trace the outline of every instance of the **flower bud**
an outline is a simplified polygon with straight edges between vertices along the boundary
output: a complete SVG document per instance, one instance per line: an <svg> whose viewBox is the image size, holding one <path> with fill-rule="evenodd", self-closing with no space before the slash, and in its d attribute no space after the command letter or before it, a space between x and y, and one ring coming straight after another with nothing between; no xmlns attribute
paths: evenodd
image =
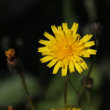
<svg viewBox="0 0 110 110"><path fill-rule="evenodd" d="M90 32L96 36L100 36L102 32L102 27L100 23L99 23L93 22L95 23L91 23L90 26Z"/></svg>
<svg viewBox="0 0 110 110"><path fill-rule="evenodd" d="M91 89L93 85L93 79L89 77L85 77L84 79L83 77L82 84L82 85L86 84L86 88L89 89Z"/></svg>

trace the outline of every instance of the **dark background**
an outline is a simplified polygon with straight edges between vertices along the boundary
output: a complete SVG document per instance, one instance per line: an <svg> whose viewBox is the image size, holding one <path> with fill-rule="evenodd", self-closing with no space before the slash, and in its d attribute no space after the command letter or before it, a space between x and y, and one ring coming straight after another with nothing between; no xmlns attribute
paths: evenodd
<svg viewBox="0 0 110 110"><path fill-rule="evenodd" d="M67 7L63 4L64 0L1 0L0 3L0 69L1 73L0 74L2 78L6 77L8 75L3 73L3 71L8 70L6 63L6 58L4 52L6 50L9 48L15 48L16 50L16 55L20 57L23 61L25 66L26 71L27 71L31 72L34 76L38 77L41 81L42 85L46 85L49 83L52 69L48 69L45 65L46 64L41 64L39 58L40 60L41 56L37 51L38 45L39 47L38 41L39 39L44 38L43 34L46 30L47 31L51 33L50 26L54 24L57 25L61 25L62 22L68 22L72 21L68 14L67 18L64 11ZM93 23L95 22L100 23L102 30L101 29L101 34L99 50L100 55L97 55L97 62L100 62L100 60L107 58L105 57L109 58L110 54L109 48L110 46L109 40L110 34L109 36L110 17L110 13L109 15L110 7L110 1L108 0L92 0L95 4L95 11L97 15L97 17L92 20L90 20L87 10L85 7L84 2L88 0L70 0L71 6L71 12L73 12L73 21L78 21L79 23L79 30L83 30L80 28L82 28L86 25L91 22ZM104 83L102 86L100 91L104 97L103 103L100 110L105 109L103 110L109 109L109 104L108 100L110 99L110 95L109 94L110 90L109 88L110 84L109 79L105 76Z"/></svg>

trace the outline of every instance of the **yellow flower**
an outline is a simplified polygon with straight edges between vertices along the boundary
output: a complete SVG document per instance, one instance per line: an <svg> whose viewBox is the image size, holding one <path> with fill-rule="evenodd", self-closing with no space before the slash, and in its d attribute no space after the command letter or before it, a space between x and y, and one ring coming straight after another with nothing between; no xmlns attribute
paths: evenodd
<svg viewBox="0 0 110 110"><path fill-rule="evenodd" d="M72 108L68 107L69 108L56 108L58 109L53 108L50 110L81 110L81 108L77 108L73 107Z"/></svg>
<svg viewBox="0 0 110 110"><path fill-rule="evenodd" d="M8 106L8 110L13 110L13 107L12 106Z"/></svg>
<svg viewBox="0 0 110 110"><path fill-rule="evenodd" d="M79 73L81 73L88 68L86 62L80 57L90 57L90 55L94 55L96 54L96 50L92 49L90 49L90 47L95 45L95 42L93 41L89 41L92 37L92 35L90 34L88 34L81 38L81 36L77 33L78 25L77 23L74 23L70 30L69 27L68 29L67 23L62 23L62 27L60 26L56 27L55 25L51 26L51 28L54 34L54 36L46 32L45 31L44 36L49 40L40 40L39 43L44 45L43 47L39 47L38 50L38 52L41 52L44 57L40 59L42 63L49 62L47 65L49 68L53 66L54 66L53 73L54 74L56 74L61 67L62 69L62 76L66 76L68 68L69 68L70 72L71 73L75 71L75 67Z"/></svg>

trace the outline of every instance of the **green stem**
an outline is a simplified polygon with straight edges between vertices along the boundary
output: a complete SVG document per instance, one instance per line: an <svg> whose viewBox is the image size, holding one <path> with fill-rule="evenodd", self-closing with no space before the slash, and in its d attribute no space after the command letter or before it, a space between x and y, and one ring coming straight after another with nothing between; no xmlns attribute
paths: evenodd
<svg viewBox="0 0 110 110"><path fill-rule="evenodd" d="M89 103L91 99L91 95L89 91L86 91L87 100Z"/></svg>
<svg viewBox="0 0 110 110"><path fill-rule="evenodd" d="M68 78L70 84L73 89L77 94L78 96L79 92L78 91L72 83L70 78Z"/></svg>
<svg viewBox="0 0 110 110"><path fill-rule="evenodd" d="M95 56L93 60L93 61L89 70L86 76L85 80L79 93L79 106L81 106L81 97L83 94L85 90L87 84L86 81L89 77L93 68L95 61Z"/></svg>
<svg viewBox="0 0 110 110"><path fill-rule="evenodd" d="M25 90L28 101L32 109L33 110L35 110L35 108L33 104L32 100L28 91L25 80L24 75L22 72L20 75L19 75L22 81L23 87L24 85L24 90Z"/></svg>
<svg viewBox="0 0 110 110"><path fill-rule="evenodd" d="M81 97L86 87L86 83L84 83L79 93L79 97Z"/></svg>
<svg viewBox="0 0 110 110"><path fill-rule="evenodd" d="M68 80L68 76L67 76L65 81L64 94L64 103L66 109L67 106L67 92Z"/></svg>
<svg viewBox="0 0 110 110"><path fill-rule="evenodd" d="M86 76L85 81L79 93L79 95L80 97L83 93L86 87L86 79L89 78L90 75L94 65L95 60L95 56L92 63L92 64Z"/></svg>

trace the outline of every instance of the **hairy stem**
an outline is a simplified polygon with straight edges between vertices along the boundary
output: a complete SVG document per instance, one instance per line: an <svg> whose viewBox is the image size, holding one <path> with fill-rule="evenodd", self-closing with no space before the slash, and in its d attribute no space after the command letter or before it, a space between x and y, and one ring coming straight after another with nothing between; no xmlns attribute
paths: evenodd
<svg viewBox="0 0 110 110"><path fill-rule="evenodd" d="M67 92L68 80L68 76L67 76L65 81L64 94L64 103L66 109L67 106Z"/></svg>
<svg viewBox="0 0 110 110"><path fill-rule="evenodd" d="M35 107L34 106L31 98L27 88L24 76L23 72L21 75L20 73L20 77L22 81L23 87L24 85L24 90L25 90L28 101L32 109L33 110L35 110Z"/></svg>

